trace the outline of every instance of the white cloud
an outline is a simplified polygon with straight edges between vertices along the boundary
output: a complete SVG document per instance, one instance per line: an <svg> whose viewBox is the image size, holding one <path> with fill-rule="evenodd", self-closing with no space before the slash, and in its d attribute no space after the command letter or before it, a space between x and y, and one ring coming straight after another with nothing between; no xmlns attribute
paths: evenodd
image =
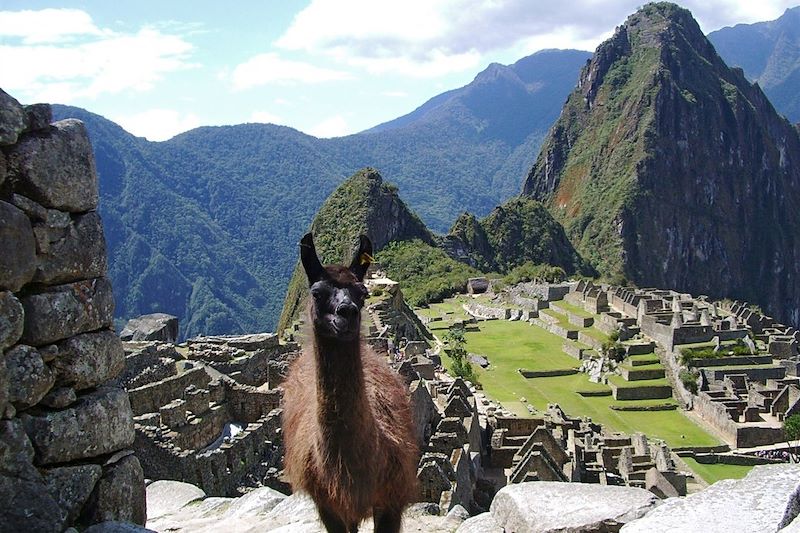
<svg viewBox="0 0 800 533"><path fill-rule="evenodd" d="M25 44L50 43L56 42L82 35L93 35L97 36L108 35L108 31L99 29L93 22L90 15L84 11L76 9L58 9L50 8L36 11L32 10L14 11L0 11L0 37L7 38L21 38Z"/></svg>
<svg viewBox="0 0 800 533"><path fill-rule="evenodd" d="M346 119L340 115L336 115L326 119L312 127L308 131L309 134L319 138L326 138L339 137L350 133Z"/></svg>
<svg viewBox="0 0 800 533"><path fill-rule="evenodd" d="M254 111L249 118L249 122L259 123L274 124L285 124L285 122L282 118L266 111Z"/></svg>
<svg viewBox="0 0 800 533"><path fill-rule="evenodd" d="M201 122L198 116L192 113L182 114L176 110L164 109L150 109L139 113L124 115L114 115L109 118L120 125L127 131L137 136L145 137L151 141L163 141L169 139L178 134L200 126Z"/></svg>
<svg viewBox="0 0 800 533"><path fill-rule="evenodd" d="M545 47L593 49L642 4L641 0L579 0L547 6L527 0L407 0L403 2L377 2L373 0L313 0L294 19L291 25L275 44L281 48L331 56L343 64L361 67L373 73L396 72L411 76L427 77L471 69L485 61L483 57L492 51L519 50L524 55ZM739 0L688 0L681 3L694 12L706 32L729 24L773 19L798 0L762 0L758 2Z"/></svg>
<svg viewBox="0 0 800 533"><path fill-rule="evenodd" d="M43 10L32 12L0 12L0 35L21 38L21 44L11 44L13 39L5 38L0 46L0 55L3 59L3 67L0 71L0 86L13 91L20 100L72 103L81 98L95 98L101 94L151 90L166 74L194 66L187 61L194 47L180 36L165 34L154 28L145 27L134 33L125 34L96 28L87 13L76 10ZM51 27L52 11L60 12L68 21L74 20L78 23L68 31ZM9 25L20 13L25 14L18 26L12 29ZM43 23L41 27L36 26L37 19Z"/></svg>
<svg viewBox="0 0 800 533"><path fill-rule="evenodd" d="M277 53L263 53L255 56L235 67L231 75L231 79L234 89L243 90L268 84L315 83L351 79L350 73L314 66L309 63L283 59Z"/></svg>
<svg viewBox="0 0 800 533"><path fill-rule="evenodd" d="M381 93L384 96L395 98L405 98L409 96L408 92L402 91L385 91Z"/></svg>

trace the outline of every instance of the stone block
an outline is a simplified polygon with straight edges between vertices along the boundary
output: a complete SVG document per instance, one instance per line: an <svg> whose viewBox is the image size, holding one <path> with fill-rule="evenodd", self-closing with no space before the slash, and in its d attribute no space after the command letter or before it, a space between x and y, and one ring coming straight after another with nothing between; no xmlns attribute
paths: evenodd
<svg viewBox="0 0 800 533"><path fill-rule="evenodd" d="M60 508L62 520L67 524L73 524L88 499L101 475L102 469L100 465L92 464L85 465L69 466L43 470L42 474L48 490Z"/></svg>
<svg viewBox="0 0 800 533"><path fill-rule="evenodd" d="M0 187L5 182L7 175L7 162L4 154L0 151Z"/></svg>
<svg viewBox="0 0 800 533"><path fill-rule="evenodd" d="M13 205L6 202L0 201L0 250L4 251L0 255L0 289L8 289L15 292L32 279L35 272L35 245L34 234L29 220L25 213Z"/></svg>
<svg viewBox="0 0 800 533"><path fill-rule="evenodd" d="M51 104L41 103L33 104L24 106L24 110L26 114L27 131L33 131L48 130L53 120Z"/></svg>
<svg viewBox="0 0 800 533"><path fill-rule="evenodd" d="M104 467L102 476L95 487L86 505L83 515L83 520L90 524L113 521L129 522L140 525L144 525L147 518L146 496L143 471L137 457L131 453L113 463Z"/></svg>
<svg viewBox="0 0 800 533"><path fill-rule="evenodd" d="M102 387L80 398L72 407L63 410L35 415L24 413L22 419L25 430L35 448L37 464L44 465L66 462L106 454L126 447L133 443L134 439L133 415L130 408L127 392L122 389L107 387Z"/></svg>
<svg viewBox="0 0 800 533"><path fill-rule="evenodd" d="M95 209L98 204L98 190L95 163L91 145L85 128L81 120L67 119L55 123L50 127L47 136L40 133L23 136L16 145L7 153L9 174L17 179L19 192L50 208L73 212L84 212Z"/></svg>
<svg viewBox="0 0 800 533"><path fill-rule="evenodd" d="M22 341L35 346L49 344L78 334L111 326L113 322L114 299L110 282L106 277L45 288L40 292L28 294L20 298L25 311L25 323Z"/></svg>
<svg viewBox="0 0 800 533"><path fill-rule="evenodd" d="M70 387L60 387L52 390L41 400L40 404L55 409L61 409L69 406L77 400L77 396L75 390Z"/></svg>
<svg viewBox="0 0 800 533"><path fill-rule="evenodd" d="M177 339L178 333L178 318L172 315L161 313L155 313L134 318L128 321L121 333L120 336L123 341L142 341L155 340L174 343Z"/></svg>
<svg viewBox="0 0 800 533"><path fill-rule="evenodd" d="M58 355L52 363L52 367L56 374L56 381L58 385L71 387L80 390L96 386L117 377L123 370L125 366L125 357L122 343L112 330L102 330L101 331L81 334L58 343Z"/></svg>
<svg viewBox="0 0 800 533"><path fill-rule="evenodd" d="M24 109L19 102L1 89L0 90L0 146L5 145L10 145L16 143L19 135L24 131L26 124L26 114Z"/></svg>
<svg viewBox="0 0 800 533"><path fill-rule="evenodd" d="M40 283L55 284L101 277L106 274L107 268L106 246L100 217L95 211L80 215L66 216L66 221L59 220L60 217L49 216L46 222L35 224L33 228L37 245L37 265L33 280ZM63 212L48 209L48 214Z"/></svg>
<svg viewBox="0 0 800 533"><path fill-rule="evenodd" d="M196 415L200 415L208 411L209 409L210 394L208 390L204 389L198 389L193 386L190 386L191 390L187 389L185 395L186 405L186 409Z"/></svg>
<svg viewBox="0 0 800 533"><path fill-rule="evenodd" d="M171 428L176 428L185 426L187 422L186 407L186 402L181 399L177 399L170 402L170 403L159 408L159 413L161 417L161 424Z"/></svg>
<svg viewBox="0 0 800 533"><path fill-rule="evenodd" d="M26 409L35 405L49 392L55 381L55 377L52 371L44 362L36 349L26 345L18 345L5 353L5 362L8 376L9 388L9 401L18 410Z"/></svg>
<svg viewBox="0 0 800 533"><path fill-rule="evenodd" d="M59 532L63 530L62 513L57 503L48 490L43 478L33 464L34 450L19 421L18 419L0 421L0 499L3 503L0 507L0 523L3 531L14 531Z"/></svg>
<svg viewBox="0 0 800 533"><path fill-rule="evenodd" d="M196 486L183 482L167 480L158 480L149 485L146 489L150 518L154 519L177 511L189 503L204 499L206 495L204 491Z"/></svg>
<svg viewBox="0 0 800 533"><path fill-rule="evenodd" d="M22 305L14 296L10 291L4 291L0 293L0 353L17 342L22 335L24 324L24 311Z"/></svg>

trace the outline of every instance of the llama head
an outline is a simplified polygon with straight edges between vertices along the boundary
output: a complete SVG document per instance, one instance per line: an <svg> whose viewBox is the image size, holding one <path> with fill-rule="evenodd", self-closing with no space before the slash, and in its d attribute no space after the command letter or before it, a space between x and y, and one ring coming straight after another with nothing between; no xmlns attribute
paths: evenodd
<svg viewBox="0 0 800 533"><path fill-rule="evenodd" d="M359 239L359 246L349 267L341 265L329 265L325 267L321 264L315 249L312 234L308 232L300 242L301 261L309 282L310 293L312 298L311 315L315 332L324 337L345 341L349 341L358 338L360 331L361 318L360 313L368 293L362 281L372 260L372 242L362 234Z"/></svg>

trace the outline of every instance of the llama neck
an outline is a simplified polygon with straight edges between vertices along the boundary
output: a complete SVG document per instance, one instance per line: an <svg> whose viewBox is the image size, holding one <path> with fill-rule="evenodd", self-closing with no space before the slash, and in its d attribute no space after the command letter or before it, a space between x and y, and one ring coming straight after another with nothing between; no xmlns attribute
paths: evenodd
<svg viewBox="0 0 800 533"><path fill-rule="evenodd" d="M335 447L339 443L352 442L354 432L363 429L363 418L368 414L361 354L361 344L359 339L346 342L336 341L317 337L315 344L315 349L318 411L318 421L331 445Z"/></svg>

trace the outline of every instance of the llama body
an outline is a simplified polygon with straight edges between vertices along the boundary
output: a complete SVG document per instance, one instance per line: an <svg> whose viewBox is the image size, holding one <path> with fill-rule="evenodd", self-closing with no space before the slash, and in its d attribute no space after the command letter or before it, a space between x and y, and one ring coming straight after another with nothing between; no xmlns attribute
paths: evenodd
<svg viewBox="0 0 800 533"><path fill-rule="evenodd" d="M350 268L339 266L317 267L318 262L311 238L309 234L302 240L311 250L300 250L312 292L309 310L309 320L314 334L300 357L293 363L284 385L284 413L285 471L293 489L309 492L328 531L356 531L359 522L374 513L376 532L399 531L402 510L416 495L415 481L417 452L410 409L404 384L380 356L364 345L360 335L360 310L367 292L360 283L366 270L364 255L369 258L372 244L363 236L361 249Z"/></svg>

